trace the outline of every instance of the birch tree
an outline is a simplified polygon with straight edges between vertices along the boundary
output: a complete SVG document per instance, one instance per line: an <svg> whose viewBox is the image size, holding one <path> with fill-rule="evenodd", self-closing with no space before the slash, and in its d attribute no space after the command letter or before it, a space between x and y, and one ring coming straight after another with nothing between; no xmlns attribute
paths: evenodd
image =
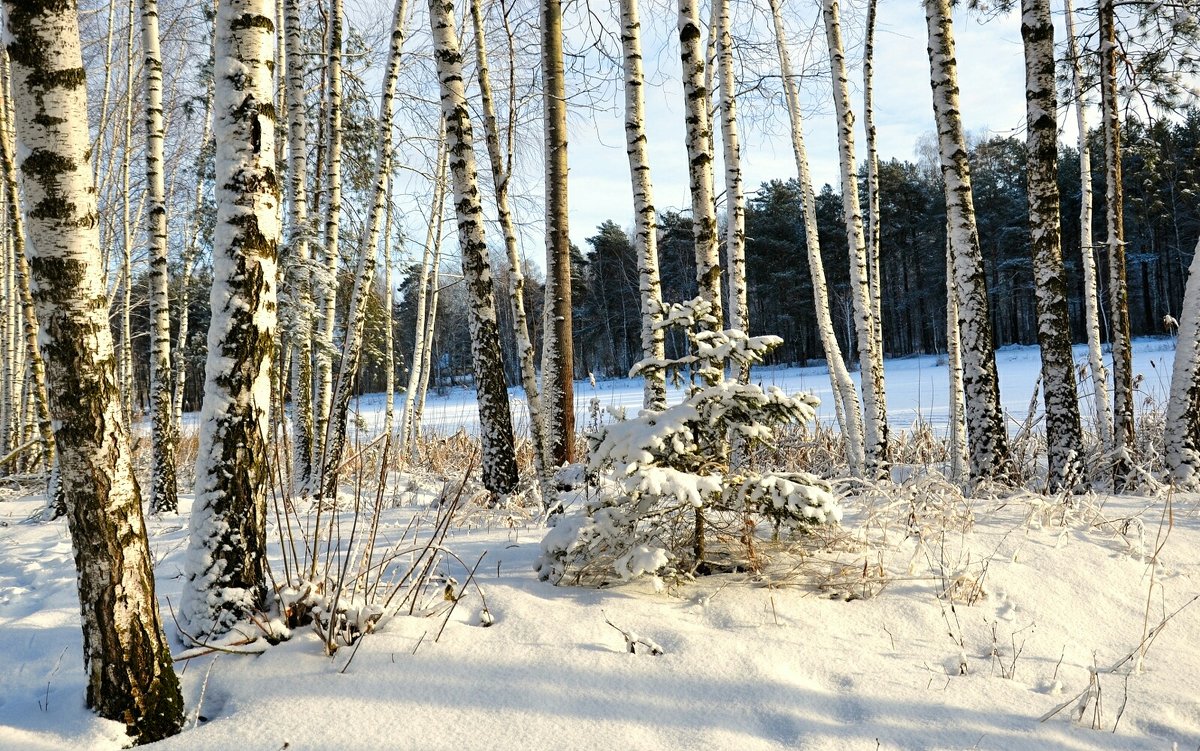
<svg viewBox="0 0 1200 751"><path fill-rule="evenodd" d="M1200 487L1200 245L1199 243L1190 266L1181 313L1164 430L1166 464L1171 482L1180 490L1194 490Z"/></svg>
<svg viewBox="0 0 1200 751"><path fill-rule="evenodd" d="M728 283L730 292L729 311L729 327L749 332L749 313L745 263L745 201L741 165L741 152L738 129L733 49L734 45L731 31L732 17L730 0L715 0L717 4L718 22L718 68L720 72L720 113L725 175L724 179L727 209L726 230L726 251ZM741 373L742 380L748 382L749 370L748 365Z"/></svg>
<svg viewBox="0 0 1200 751"><path fill-rule="evenodd" d="M770 0L777 51L789 117L793 150L803 203L805 243L810 272L819 338L825 355L835 410L845 445L848 464L854 474L862 473L864 467L862 414L858 395L835 335L829 303L829 296L820 247L815 198L803 130L803 115L797 81L793 74L779 0Z"/></svg>
<svg viewBox="0 0 1200 751"><path fill-rule="evenodd" d="M178 615L182 631L193 640L219 640L266 606L265 506L271 451L268 444L272 354L276 321L276 262L280 231L278 213L279 188L275 170L274 53L274 5L272 0L221 0L216 21L213 128L216 144L215 177L217 214L214 235L210 325L193 509L183 594ZM253 626L238 639L258 632Z"/></svg>
<svg viewBox="0 0 1200 751"><path fill-rule="evenodd" d="M175 439L170 381L171 370L167 214L163 151L164 135L163 112L163 71L160 47L157 0L141 0L141 24L144 65L146 146L145 153L149 209L146 214L146 227L150 245L150 383L152 466L151 510L155 512L176 512L178 508L175 460Z"/></svg>
<svg viewBox="0 0 1200 751"><path fill-rule="evenodd" d="M833 84L834 101L839 130L839 151L843 206L850 257L850 282L863 394L866 469L870 474L883 475L888 471L888 432L883 363L876 329L856 171L853 121L837 0L822 0L822 4Z"/></svg>
<svg viewBox="0 0 1200 751"><path fill-rule="evenodd" d="M948 390L949 406L948 415L949 425L948 432L949 476L952 481L959 482L965 479L969 465L964 395L962 359L962 344L959 325L959 306L956 286L954 282L954 258L949 238L949 224L947 224L946 261L946 304Z"/></svg>
<svg viewBox="0 0 1200 751"><path fill-rule="evenodd" d="M863 59L863 93L865 142L867 153L867 216L865 240L872 309L875 326L874 336L876 349L882 359L883 352L881 297L882 283L880 268L881 240L880 191L877 133L874 117L874 41L876 26L878 0L868 0Z"/></svg>
<svg viewBox="0 0 1200 751"><path fill-rule="evenodd" d="M545 417L546 464L551 469L574 460L575 424L573 381L574 358L573 345L571 271L568 211L568 142L561 6L561 0L540 0L541 16L545 154L546 273L543 357L543 406Z"/></svg>
<svg viewBox="0 0 1200 751"><path fill-rule="evenodd" d="M448 164L453 183L463 274L468 288L469 316L482 448L482 479L486 488L498 495L507 495L515 490L518 478L514 450L511 417L501 355L491 270L489 266L477 172L474 156L472 127L468 112L463 75L463 61L455 29L452 0L430 0L429 7L441 93L442 112L446 122Z"/></svg>
<svg viewBox="0 0 1200 751"><path fill-rule="evenodd" d="M949 0L925 0L931 80L941 173L944 181L953 269L953 283L957 295L966 419L970 446L971 478L975 481L991 479L1006 481L1011 475L1012 469L1003 414L1001 409L984 270L976 224L967 149L961 119L951 13Z"/></svg>
<svg viewBox="0 0 1200 751"><path fill-rule="evenodd" d="M100 262L97 207L89 159L86 82L75 3L5 0L7 27L4 38L13 66L12 86L18 161L28 207L28 253L47 374L69 528L74 549L83 633L88 706L106 718L123 722L136 742L152 742L177 733L182 724L183 703L160 618L138 487L134 479L127 428L122 419Z"/></svg>
<svg viewBox="0 0 1200 751"><path fill-rule="evenodd" d="M630 168L635 220L635 247L638 257L642 359L662 363L665 359L664 333L662 328L663 306L657 245L657 221L649 161L645 119L645 80L642 63L641 34L638 0L621 0L621 37L623 57L626 147ZM642 371L644 387L643 407L660 410L666 407L665 373L660 367Z"/></svg>
<svg viewBox="0 0 1200 751"><path fill-rule="evenodd" d="M1026 68L1027 147L1027 177L1031 247L1035 282L1048 461L1048 488L1051 492L1075 489L1082 475L1079 452L1082 441L1067 300L1066 274L1062 258L1060 239L1060 198L1058 185L1057 104L1055 81L1054 37L1048 0L1022 0L1022 34Z"/></svg>

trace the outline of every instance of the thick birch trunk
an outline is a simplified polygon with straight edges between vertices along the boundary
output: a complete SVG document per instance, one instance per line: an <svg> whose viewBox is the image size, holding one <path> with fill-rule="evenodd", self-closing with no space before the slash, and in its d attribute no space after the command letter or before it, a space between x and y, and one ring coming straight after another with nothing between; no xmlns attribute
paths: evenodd
<svg viewBox="0 0 1200 751"><path fill-rule="evenodd" d="M710 118L710 94L705 79L706 66L702 50L698 0L678 0L678 30L680 42L686 130L685 138L689 164L689 178L696 271L700 297L712 305L712 314L718 319L715 328L721 329L722 303L713 171L713 136Z"/></svg>
<svg viewBox="0 0 1200 751"><path fill-rule="evenodd" d="M813 289L818 332L825 356L834 400L835 411L846 447L847 461L853 474L861 474L864 467L862 416L858 394L846 366L834 331L820 247L814 194L803 129L803 118L798 85L793 75L782 17L778 0L770 0L778 54L791 127L791 138L803 203L806 249Z"/></svg>
<svg viewBox="0 0 1200 751"><path fill-rule="evenodd" d="M630 167L635 217L635 249L638 255L642 358L661 363L665 358L664 334L660 324L662 320L662 297L657 246L657 225L649 161L645 121L645 83L642 61L638 0L621 0L622 40L624 79L626 149ZM660 368L643 373L644 385L643 407L660 411L666 407L665 373Z"/></svg>
<svg viewBox="0 0 1200 751"><path fill-rule="evenodd" d="M1113 0L1099 0L1099 12L1101 56L1100 72L1106 169L1106 210L1112 355L1114 386L1114 484L1117 491L1124 490L1130 481L1134 435L1134 402L1123 219L1123 200L1119 104L1117 100L1117 54Z"/></svg>
<svg viewBox="0 0 1200 751"><path fill-rule="evenodd" d="M822 0L822 4L833 82L834 101L839 127L839 147L842 197L850 259L851 298L853 305L863 395L866 469L869 474L885 476L888 470L888 431L882 354L879 350L868 270L868 266L856 170L852 112L850 107L849 90L840 26L838 0Z"/></svg>
<svg viewBox="0 0 1200 751"><path fill-rule="evenodd" d="M160 619L138 488L134 478L126 426L122 422L98 241L96 197L88 155L86 86L74 3L7 1L5 40L12 60L16 134L28 213L29 261L44 354L70 530L75 553L84 639L85 668L88 675L87 704L103 717L124 722L138 742L151 742L177 733L182 723L182 699Z"/></svg>
<svg viewBox="0 0 1200 751"><path fill-rule="evenodd" d="M965 411L962 360L962 346L959 324L959 308L956 286L954 282L954 258L947 224L946 262L947 320L947 358L949 382L948 387L949 396L948 431L949 477L953 482L960 482L966 479L969 465Z"/></svg>
<svg viewBox="0 0 1200 751"><path fill-rule="evenodd" d="M1068 49L1071 62L1071 82L1075 104L1080 164L1081 192L1080 224L1081 254L1084 286L1085 326L1087 333L1089 367L1094 393L1094 412L1101 446L1107 454L1113 451L1112 407L1109 402L1108 370L1104 363L1101 341L1101 311L1095 248L1093 241L1093 198L1090 147L1087 135L1088 129L1082 83L1083 75L1070 0L1064 0L1064 12L1066 19Z"/></svg>
<svg viewBox="0 0 1200 751"><path fill-rule="evenodd" d="M1022 0L1022 35L1026 66L1027 142L1027 182L1036 298L1043 392L1045 407L1048 468L1048 489L1052 492L1075 489L1082 475L1079 453L1082 440L1067 300L1066 274L1062 258L1060 239L1060 199L1057 178L1057 136L1054 43L1049 0Z"/></svg>
<svg viewBox="0 0 1200 751"><path fill-rule="evenodd" d="M277 211L279 188L275 167L275 116L273 100L274 10L272 0L221 0L215 31L215 87L213 126L216 143L216 226L214 237L210 326L190 543L179 615L182 630L196 640L223 636L267 605L265 517L271 450L268 443L272 353L276 320L276 258L280 232ZM250 626L243 635L257 635L257 629Z"/></svg>
<svg viewBox="0 0 1200 751"><path fill-rule="evenodd" d="M546 244L547 260L545 294L543 361L543 400L547 468L555 468L574 460L575 424L573 381L574 369L570 245L568 215L568 166L566 106L561 0L540 0L542 35L542 68L544 91L544 128L546 204Z"/></svg>
<svg viewBox="0 0 1200 751"><path fill-rule="evenodd" d="M720 101L721 126L725 173L724 178L727 211L726 244L727 273L730 294L729 309L729 328L742 330L748 333L750 328L747 294L745 251L745 201L741 165L741 155L738 131L732 36L731 32L732 16L730 0L716 0L718 4L718 50L721 94ZM749 382L749 367L740 373L740 381Z"/></svg>
<svg viewBox="0 0 1200 751"><path fill-rule="evenodd" d="M1164 441L1166 463L1170 479L1178 489L1191 491L1200 488L1200 244L1198 244L1189 271L1180 318L1169 400L1167 406Z"/></svg>
<svg viewBox="0 0 1200 751"><path fill-rule="evenodd" d="M482 482L494 494L505 495L515 491L518 479L508 398L504 376L498 328L473 148L473 134L468 112L463 75L463 63L454 23L452 0L430 0L429 9L441 90L442 111L446 121L448 164L453 183L463 273L468 290L472 353L479 411L482 449Z"/></svg>
<svg viewBox="0 0 1200 751"><path fill-rule="evenodd" d="M324 436L321 468L322 498L334 498L337 492L338 472L346 439L348 409L358 374L362 352L367 305L374 285L379 236L387 210L387 186L391 167L393 106L398 82L400 58L405 38L405 25L408 8L407 0L395 0L389 50L382 87L376 139L375 162L367 224L358 255L359 259L349 306L340 364L334 387L333 400Z"/></svg>
<svg viewBox="0 0 1200 751"><path fill-rule="evenodd" d="M175 432L173 427L170 382L171 367L167 215L163 152L164 136L163 109L163 71L160 47L157 0L141 0L146 120L146 176L149 207L146 227L150 245L150 385L152 464L152 480L150 506L151 512L176 512L178 508L175 459Z"/></svg>
<svg viewBox="0 0 1200 751"><path fill-rule="evenodd" d="M530 435L533 449L535 469L540 479L545 502L549 503L553 489L546 473L544 424L538 385L533 345L530 337L524 298L524 278L514 218L509 203L508 191L509 173L505 166L505 155L501 151L497 118L493 97L487 55L486 37L480 0L472 0L470 7L476 40L476 61L487 148L492 173L498 216L504 237L511 282L510 298L514 332L520 364L520 371L529 414Z"/></svg>
<svg viewBox="0 0 1200 751"><path fill-rule="evenodd" d="M1012 474L1007 435L1001 408L985 277L976 224L967 151L961 119L951 16L949 0L925 0L934 113L937 127L940 164L944 182L954 271L951 282L955 285L959 308L959 324L962 347L963 384L971 463L971 478L976 481L988 479L1006 481Z"/></svg>

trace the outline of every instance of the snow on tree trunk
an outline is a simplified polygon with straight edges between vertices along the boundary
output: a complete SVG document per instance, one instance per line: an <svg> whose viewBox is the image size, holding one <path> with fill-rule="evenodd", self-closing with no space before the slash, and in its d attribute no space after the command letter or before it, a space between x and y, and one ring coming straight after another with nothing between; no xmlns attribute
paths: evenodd
<svg viewBox="0 0 1200 751"><path fill-rule="evenodd" d="M1080 228L1085 326L1087 333L1089 367L1094 393L1094 411L1100 443L1106 453L1111 453L1113 446L1113 431L1111 406L1109 402L1108 370L1104 363L1101 341L1101 321L1097 266L1093 241L1093 197L1090 148L1082 80L1083 75L1070 0L1064 0L1069 55L1071 62L1071 89L1075 102L1081 186Z"/></svg>
<svg viewBox="0 0 1200 751"><path fill-rule="evenodd" d="M170 385L171 363L167 215L163 152L164 136L163 111L163 73L159 39L158 0L140 0L142 12L143 73L145 81L146 175L149 209L146 214L148 236L150 244L150 385L152 464L152 478L150 508L153 512L176 512L178 508L175 459L175 444Z"/></svg>
<svg viewBox="0 0 1200 751"><path fill-rule="evenodd" d="M138 742L151 742L175 734L181 728L183 703L160 618L138 488L134 479L127 428L122 422L107 301L100 265L97 205L89 157L86 86L74 3L39 0L5 0L7 27L4 37L13 65L12 87L19 162L28 210L28 258L47 376L81 604L88 705L104 717L126 723L129 732Z"/></svg>
<svg viewBox="0 0 1200 751"><path fill-rule="evenodd" d="M1054 39L1049 0L1022 0L1022 35L1026 66L1027 142L1027 188L1043 391L1045 407L1048 468L1048 489L1052 492L1075 489L1082 475L1079 453L1082 440L1068 309L1066 277L1060 242L1060 201L1057 170L1058 160L1055 77Z"/></svg>
<svg viewBox="0 0 1200 751"><path fill-rule="evenodd" d="M705 79L705 61L702 51L700 25L697 0L678 0L678 30L680 43L685 110L686 144L689 163L689 178L696 271L700 297L711 304L713 314L717 319L714 328L721 329L722 302L713 170L713 136L710 119L710 95Z"/></svg>
<svg viewBox="0 0 1200 751"><path fill-rule="evenodd" d="M730 293L729 309L729 327L749 333L749 311L747 297L745 250L745 197L743 187L738 129L733 51L734 46L731 32L732 18L730 0L715 0L718 4L718 49L721 93L720 102L721 128L724 159L727 214L726 237L727 274ZM749 382L749 369L740 374L742 382Z"/></svg>
<svg viewBox="0 0 1200 751"><path fill-rule="evenodd" d="M446 121L448 164L453 183L463 274L467 285L470 327L482 446L482 482L494 494L505 495L515 491L518 479L509 406L499 339L499 335L474 153L472 126L469 117L463 75L463 60L455 30L452 0L430 0L429 8L441 94L442 111Z"/></svg>
<svg viewBox="0 0 1200 751"><path fill-rule="evenodd" d="M274 12L272 0L221 0L216 23L213 127L216 144L215 176L217 216L214 234L210 324L193 509L184 588L178 615L182 631L195 640L223 636L267 605L265 504L272 451L268 443L272 353L276 321L276 262L280 231L277 212L279 188L275 167L275 116L273 100ZM257 635L257 628L249 627L243 636Z"/></svg>
<svg viewBox="0 0 1200 751"><path fill-rule="evenodd" d="M1130 481L1134 432L1134 402L1123 218L1123 200L1119 104L1117 100L1117 54L1113 0L1099 0L1099 10L1101 58L1100 74L1106 170L1106 220L1108 255L1112 357L1114 384L1114 484L1117 491L1125 489Z"/></svg>
<svg viewBox="0 0 1200 751"><path fill-rule="evenodd" d="M357 379L362 353L367 306L374 284L378 242L387 208L387 185L391 167L393 106L399 77L400 58L405 38L405 25L408 13L408 0L395 0L389 50L381 92L370 208L358 256L359 260L349 306L340 364L334 387L334 394L324 437L321 468L321 497L332 498L336 496L340 465L346 439L348 409Z"/></svg>
<svg viewBox="0 0 1200 751"><path fill-rule="evenodd" d="M540 0L541 13L545 167L546 266L543 357L543 399L547 467L556 468L575 459L575 425L573 378L574 365L570 247L568 212L568 134L567 125L561 0Z"/></svg>
<svg viewBox="0 0 1200 751"><path fill-rule="evenodd" d="M635 218L635 247L638 257L642 359L659 362L665 359L664 333L661 326L663 306L657 245L657 223L649 161L645 121L645 82L642 61L638 0L621 0L621 38L623 55L626 149L630 168ZM644 382L643 407L660 411L666 407L665 373L660 368L642 371Z"/></svg>
<svg viewBox="0 0 1200 751"><path fill-rule="evenodd" d="M313 321L316 311L313 303L307 185L307 115L304 95L305 91L301 18L301 0L285 0L283 20L286 55L288 161L289 253L284 275L285 290L281 297L293 357L291 390L293 403L294 445L292 461L293 484L303 496L311 492L312 468L314 449L313 382Z"/></svg>
<svg viewBox="0 0 1200 751"><path fill-rule="evenodd" d="M803 117L797 81L793 76L783 23L778 0L770 0L778 55L790 121L792 143L803 205L806 248L812 282L819 337L825 354L836 414L846 447L847 461L853 473L860 474L864 468L862 415L857 391L846 367L840 347L835 336L829 304L829 295L821 257L815 201L803 129Z"/></svg>
<svg viewBox="0 0 1200 751"><path fill-rule="evenodd" d="M1199 242L1190 266L1180 318L1169 400L1167 404L1164 441L1166 465L1172 482L1178 489L1191 491L1200 488L1200 244Z"/></svg>
<svg viewBox="0 0 1200 751"><path fill-rule="evenodd" d="M508 192L509 174L504 163L505 156L501 151L496 112L493 98L487 54L486 36L480 0L471 0L470 7L476 40L476 63L485 130L485 138L492 174L497 211L504 237L511 282L510 300L515 338L520 364L521 377L529 413L530 435L533 449L535 469L541 482L545 503L551 501L548 494L554 490L546 474L544 426L533 347L529 332L524 299L524 278L514 219L510 208Z"/></svg>
<svg viewBox="0 0 1200 751"><path fill-rule="evenodd" d="M867 200L866 247L873 317L875 324L875 346L880 356L884 353L882 331L881 294L882 284L880 267L881 237L879 169L877 134L874 118L873 74L874 70L874 37L876 25L878 0L868 0L864 46L863 67L864 126L867 155Z"/></svg>
<svg viewBox="0 0 1200 751"><path fill-rule="evenodd" d="M971 463L971 478L976 481L990 479L1005 481L1011 476L1012 469L1003 414L1001 410L985 277L975 218L970 172L960 110L952 25L949 0L925 0L928 31L928 50L941 172L944 180L953 264L953 277L958 303L965 404Z"/></svg>
<svg viewBox="0 0 1200 751"><path fill-rule="evenodd" d="M863 398L865 438L864 448L867 474L885 476L888 468L888 431L882 356L878 344L868 272L868 267L856 171L852 112L850 107L849 90L837 0L822 0L822 4L833 84L834 103L839 127L839 148L843 207L848 245L850 250L851 291L860 367Z"/></svg>
<svg viewBox="0 0 1200 751"><path fill-rule="evenodd" d="M961 482L966 478L969 461L967 453L967 434L964 405L963 374L961 352L962 345L959 324L959 307L954 279L954 259L947 222L946 265L946 289L947 349L949 412L948 444L949 460L949 478L955 482Z"/></svg>

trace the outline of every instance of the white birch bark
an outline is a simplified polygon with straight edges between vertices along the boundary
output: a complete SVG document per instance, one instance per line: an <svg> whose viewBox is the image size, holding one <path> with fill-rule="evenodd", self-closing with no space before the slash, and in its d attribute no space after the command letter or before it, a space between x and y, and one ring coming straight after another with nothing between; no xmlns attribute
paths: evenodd
<svg viewBox="0 0 1200 751"><path fill-rule="evenodd" d="M959 308L956 286L954 282L954 257L947 223L946 262L946 295L948 387L949 404L948 430L949 476L953 482L961 482L967 479L969 465L965 411L962 360L961 354L962 346L959 324Z"/></svg>
<svg viewBox="0 0 1200 751"><path fill-rule="evenodd" d="M146 184L149 206L146 216L146 229L150 244L150 381L152 476L150 510L157 513L178 512L175 458L175 432L173 428L170 382L171 366L167 216L166 193L164 177L163 69L159 41L158 0L140 0L141 6L146 142Z"/></svg>
<svg viewBox="0 0 1200 751"><path fill-rule="evenodd" d="M413 455L419 450L423 415L429 382L432 370L433 336L436 328L440 293L440 270L444 222L444 202L448 184L445 173L447 169L443 161L442 193L438 205L429 278L429 289L427 297L427 309L425 314L426 344L421 353L420 376L412 414L411 429L412 433L411 442Z"/></svg>
<svg viewBox="0 0 1200 751"><path fill-rule="evenodd" d="M836 414L844 441L848 465L855 475L861 474L864 468L862 412L856 388L846 366L834 332L827 285L821 255L814 194L803 129L803 118L798 85L793 74L779 0L770 0L777 49L791 129L791 138L803 203L805 242L813 289L818 332L827 364Z"/></svg>
<svg viewBox="0 0 1200 751"><path fill-rule="evenodd" d="M276 323L276 257L280 233L277 210L279 188L275 170L274 55L274 8L272 0L221 0L216 23L213 128L216 144L215 176L217 213L214 235L211 310L196 482L183 594L178 612L181 629L193 639L219 638L237 627L244 637L258 634L248 619L267 605L265 540L266 496L270 475L269 416L272 353Z"/></svg>
<svg viewBox="0 0 1200 751"><path fill-rule="evenodd" d="M391 241L394 205L393 198L393 183L392 175L388 175L387 208L385 219L381 255L384 270L383 285L385 293L384 332L385 382L385 405L384 434L391 435L394 425L395 385L394 307L395 306Z"/></svg>
<svg viewBox="0 0 1200 751"><path fill-rule="evenodd" d="M121 162L122 213L121 217L122 235L121 278L122 293L120 315L120 360L119 375L122 385L121 392L125 423L131 430L134 424L133 407L136 397L133 369L131 316L132 304L132 255L135 229L131 209L133 197L130 174L133 149L133 100L135 95L134 62L135 46L134 1L129 0L127 7L126 60L126 85L123 127L123 146Z"/></svg>
<svg viewBox="0 0 1200 751"><path fill-rule="evenodd" d="M689 178L696 271L700 297L712 305L713 314L718 320L715 327L721 328L722 307L713 168L713 135L710 117L710 94L705 79L706 64L702 50L698 0L678 0L678 31L680 43L685 110L686 144L689 163Z"/></svg>
<svg viewBox="0 0 1200 751"><path fill-rule="evenodd" d="M720 72L720 106L727 216L726 223L726 253L728 284L730 294L728 327L749 332L749 316L745 253L745 198L743 186L738 128L732 35L731 31L732 15L730 0L715 0L718 4L718 68ZM749 367L740 372L740 381L749 382Z"/></svg>
<svg viewBox="0 0 1200 751"><path fill-rule="evenodd" d="M879 167L877 132L874 117L874 40L876 25L878 0L868 0L863 62L863 82L865 143L867 152L867 195L866 248L872 310L875 326L874 336L876 350L882 359L884 352L882 329L881 297L882 283L880 267L881 243L881 233Z"/></svg>
<svg viewBox="0 0 1200 751"><path fill-rule="evenodd" d="M952 23L949 0L925 0L934 113L937 128L940 166L944 183L953 262L953 280L958 298L965 408L970 453L972 481L993 479L1003 482L1011 477L1012 469L1003 414L1001 410L985 277L975 217L967 150L961 119Z"/></svg>
<svg viewBox="0 0 1200 751"><path fill-rule="evenodd" d="M1200 488L1200 245L1199 243L1190 266L1181 311L1174 363L1164 429L1164 450L1169 479L1177 489L1191 491Z"/></svg>
<svg viewBox="0 0 1200 751"><path fill-rule="evenodd" d="M515 490L518 479L507 390L505 385L497 321L474 154L472 126L469 118L463 75L463 61L455 29L452 0L429 0L430 19L441 90L442 111L446 121L448 163L453 186L463 273L468 290L469 316L482 448L482 479L484 486L494 494L507 495Z"/></svg>
<svg viewBox="0 0 1200 751"><path fill-rule="evenodd" d="M348 409L356 382L361 361L367 306L374 284L379 239L387 209L387 184L391 169L393 113L408 12L408 0L396 0L393 11L389 50L383 81L379 108L371 199L367 222L358 255L359 259L350 300L338 374L334 383L334 394L324 437L321 464L322 498L336 497L339 468L346 439Z"/></svg>
<svg viewBox="0 0 1200 751"><path fill-rule="evenodd" d="M1058 163L1054 44L1049 0L1022 0L1022 35L1026 67L1027 152L1027 189L1044 403L1045 407L1048 467L1048 489L1052 492L1075 489L1083 475L1079 454L1082 440L1067 299L1066 274L1062 258L1060 238L1060 200L1057 170Z"/></svg>
<svg viewBox="0 0 1200 751"><path fill-rule="evenodd" d="M657 245L657 221L649 161L645 119L645 82L642 60L638 0L621 0L622 43L624 80L626 149L630 168L635 218L635 247L638 257L639 288L641 316L641 342L643 359L661 363L665 360L665 341L661 325L663 308ZM665 372L661 369L643 372L644 387L643 406L648 409L662 410L666 407Z"/></svg>
<svg viewBox="0 0 1200 751"><path fill-rule="evenodd" d="M1094 411L1100 444L1105 453L1111 453L1113 449L1112 409L1109 401L1108 370L1104 363L1101 341L1101 321L1097 266L1093 236L1093 196L1090 145L1088 139L1088 126L1082 84L1083 74L1070 0L1064 0L1068 48L1071 65L1071 89L1074 97L1078 137L1077 141L1080 163L1081 193L1080 223L1081 253L1084 288L1085 324L1087 335L1089 368L1094 395Z"/></svg>
<svg viewBox="0 0 1200 751"><path fill-rule="evenodd" d="M821 0L833 82L834 103L839 127L839 148L842 198L850 260L850 282L863 397L866 471L871 475L886 476L889 460L887 413L882 355L879 350L868 271L867 256L856 172L853 121L837 0Z"/></svg>
<svg viewBox="0 0 1200 751"><path fill-rule="evenodd" d="M18 161L27 205L28 255L48 379L50 404L63 476L63 490L76 563L87 678L87 704L104 717L123 722L136 741L151 742L177 733L182 723L182 699L160 619L138 488L134 478L127 428L121 419L107 301L100 264L97 206L89 155L86 82L74 3L6 0L4 41L13 64L12 86Z"/></svg>

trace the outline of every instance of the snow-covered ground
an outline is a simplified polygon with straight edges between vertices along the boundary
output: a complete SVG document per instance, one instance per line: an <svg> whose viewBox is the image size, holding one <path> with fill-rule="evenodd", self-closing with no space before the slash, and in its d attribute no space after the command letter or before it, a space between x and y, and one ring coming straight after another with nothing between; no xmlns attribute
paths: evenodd
<svg viewBox="0 0 1200 751"><path fill-rule="evenodd" d="M1084 497L1069 508L1032 496L965 501L916 480L886 498L849 502L843 533L825 548L807 544L804 555L765 546L768 580L731 573L660 593L644 582L599 591L538 583L531 570L543 530L521 514L472 508L452 527L445 543L468 563L484 556L476 577L495 625L482 627L480 594L470 586L435 642L448 602L433 617L401 616L330 659L307 628L259 656L209 655L179 663L190 722L185 733L157 745L165 749L671 749L990 749L996 751L1197 749L1200 741L1200 602L1155 628L1200 591L1200 498ZM0 501L0 749L117 749L124 743L123 727L86 712L74 571L65 522L26 523L43 499L30 497ZM891 407L929 418L939 413L945 370L928 357L888 363ZM189 495L182 516L149 519L158 591L169 633L171 604L179 597ZM381 545L431 534L433 487L426 485L380 516ZM1000 353L1006 407L1018 415L1026 409L1037 367L1036 350L1021 348ZM1170 353L1162 342L1141 342L1136 355L1146 394L1165 390ZM759 372L794 387L827 388L823 372L810 369ZM661 645L665 655L631 654L607 620ZM601 382L596 390L617 402L637 387ZM440 415L449 415L453 399L430 401ZM444 571L464 583L467 572L455 562ZM1106 670L1148 642L1146 654ZM1089 696L1080 722L1073 711L1079 695ZM1038 719L1067 701L1071 705L1043 723Z"/></svg>

